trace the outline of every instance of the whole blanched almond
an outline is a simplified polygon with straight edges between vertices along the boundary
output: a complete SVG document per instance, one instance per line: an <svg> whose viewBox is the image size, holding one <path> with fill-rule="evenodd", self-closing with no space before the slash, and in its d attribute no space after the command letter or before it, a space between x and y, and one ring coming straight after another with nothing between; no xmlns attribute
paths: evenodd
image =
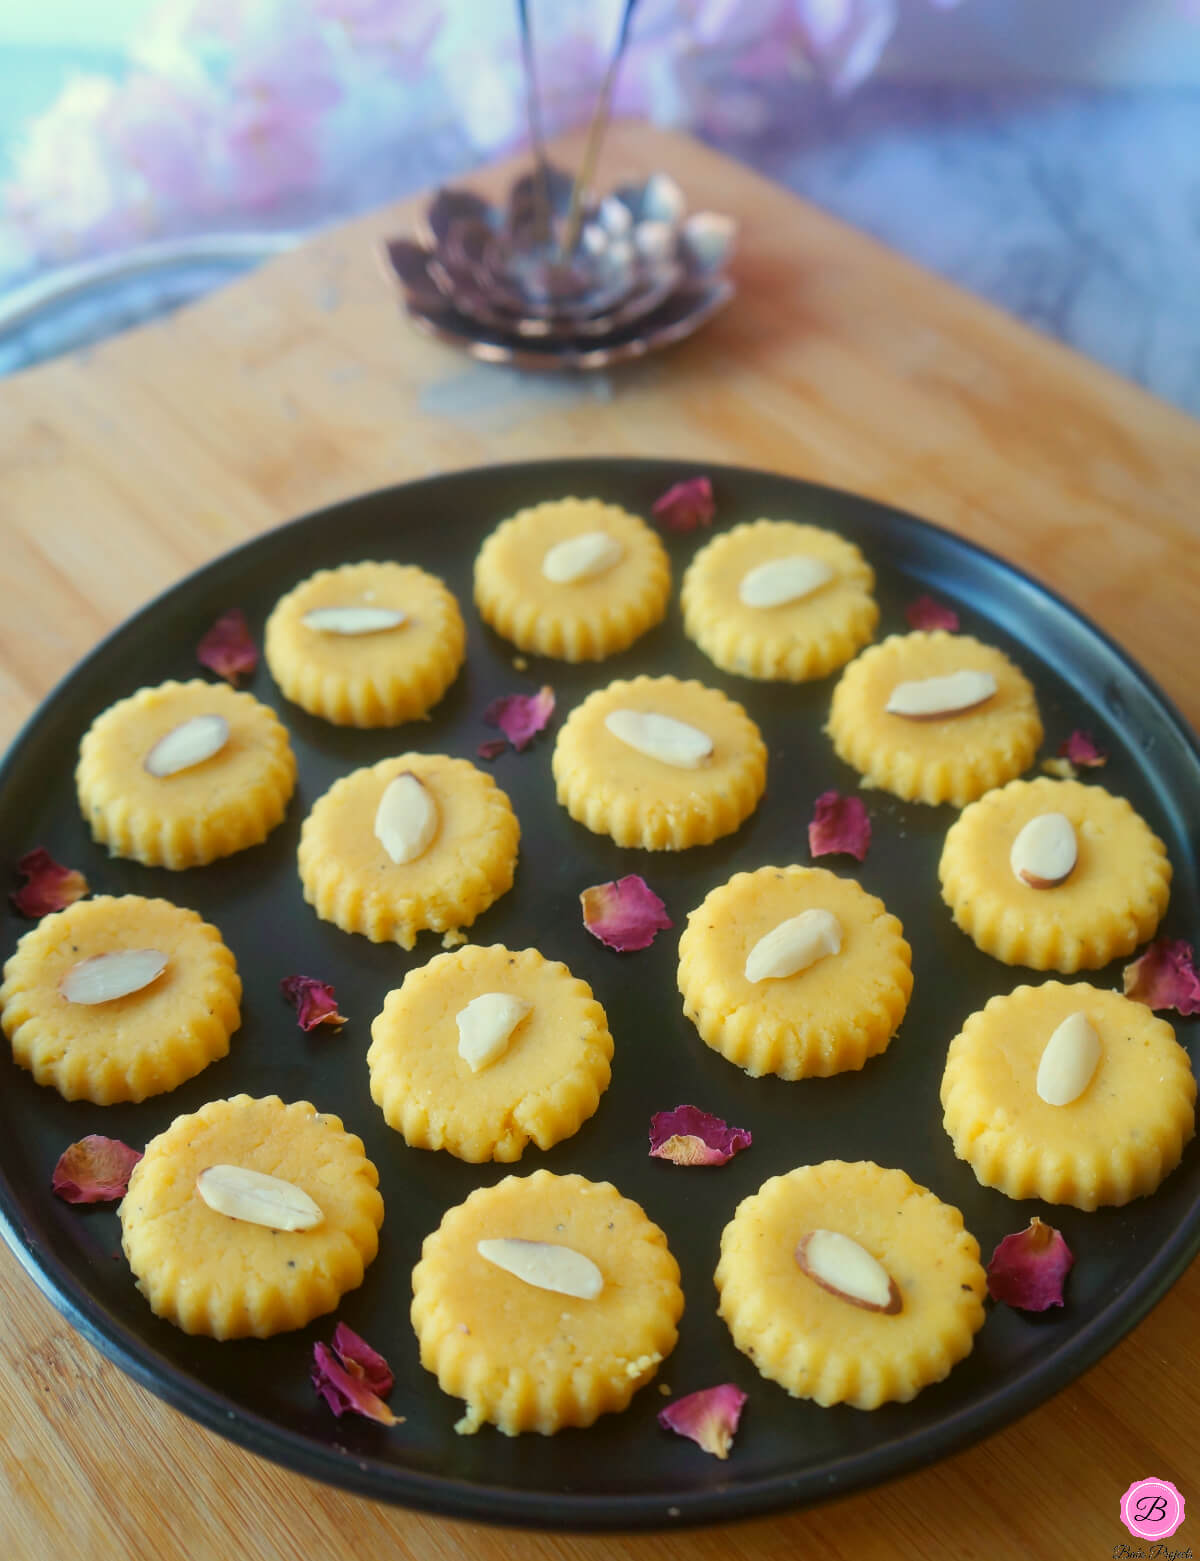
<svg viewBox="0 0 1200 1561"><path fill-rule="evenodd" d="M995 695L997 686L994 676L988 672L965 669L948 675L898 683L893 689L885 707L887 711L910 719L927 720L956 716L976 707Z"/></svg>
<svg viewBox="0 0 1200 1561"><path fill-rule="evenodd" d="M802 1271L827 1291L852 1304L868 1310L894 1315L902 1309L902 1299L897 1286L881 1263L855 1241L839 1232L817 1229L806 1234L796 1248L795 1258Z"/></svg>
<svg viewBox="0 0 1200 1561"><path fill-rule="evenodd" d="M570 538L551 547L543 557L542 572L544 577L554 583L572 583L596 577L613 568L624 557L625 548L618 539L603 531L592 531Z"/></svg>
<svg viewBox="0 0 1200 1561"><path fill-rule="evenodd" d="M841 948L841 925L834 913L815 907L779 924L756 943L747 957L744 974L747 981L755 983L768 979L785 978L807 968L822 958L839 953Z"/></svg>
<svg viewBox="0 0 1200 1561"><path fill-rule="evenodd" d="M304 1190L285 1180L236 1165L218 1164L207 1168L197 1176L196 1187L202 1200L214 1211L231 1218L278 1230L295 1231L312 1229L321 1224L324 1216L322 1210Z"/></svg>
<svg viewBox="0 0 1200 1561"><path fill-rule="evenodd" d="M426 851L437 834L439 819L437 804L429 790L419 778L410 772L402 772L389 783L381 797L374 822L374 833L393 862L400 865L416 860Z"/></svg>
<svg viewBox="0 0 1200 1561"><path fill-rule="evenodd" d="M227 720L219 714L203 714L194 717L175 727L156 742L145 756L143 763L145 770L155 777L164 778L194 766L210 758L223 749L229 740L230 730Z"/></svg>
<svg viewBox="0 0 1200 1561"><path fill-rule="evenodd" d="M343 605L313 609L304 615L302 621L308 627L319 632L343 636L357 636L395 629L407 622L407 616L403 611L376 606L356 605Z"/></svg>
<svg viewBox="0 0 1200 1561"><path fill-rule="evenodd" d="M458 1053L474 1073L488 1066L505 1053L515 1030L531 1010L532 1005L525 1000L508 994L494 992L478 995L456 1015L459 1034Z"/></svg>
<svg viewBox="0 0 1200 1561"><path fill-rule="evenodd" d="M158 978L167 967L168 957L164 952L154 949L129 949L93 956L77 963L68 970L59 983L59 992L70 1002L83 1005L101 1004L140 991Z"/></svg>
<svg viewBox="0 0 1200 1561"><path fill-rule="evenodd" d="M486 1260L534 1287L582 1299L594 1299L604 1287L603 1275L597 1265L583 1254L564 1246L515 1238L479 1240L476 1251Z"/></svg>
<svg viewBox="0 0 1200 1561"><path fill-rule="evenodd" d="M1048 889L1065 882L1077 863L1077 840L1071 821L1062 813L1052 812L1039 815L1028 821L1014 839L1010 853L1010 865L1015 876L1029 887L1036 889Z"/></svg>
<svg viewBox="0 0 1200 1561"><path fill-rule="evenodd" d="M822 559L801 554L764 562L749 571L740 581L739 596L744 605L760 608L770 608L804 598L828 583L834 576L834 569Z"/></svg>
<svg viewBox="0 0 1200 1561"><path fill-rule="evenodd" d="M1101 1042L1095 1030L1084 1012L1076 1012L1067 1017L1054 1031L1043 1050L1039 1064L1036 1081L1036 1093L1045 1103L1057 1106L1068 1105L1085 1093L1101 1059Z"/></svg>
<svg viewBox="0 0 1200 1561"><path fill-rule="evenodd" d="M605 719L605 726L611 734L640 753L675 767L692 769L700 767L713 753L713 741L705 732L689 724L661 714L621 708L610 712Z"/></svg>

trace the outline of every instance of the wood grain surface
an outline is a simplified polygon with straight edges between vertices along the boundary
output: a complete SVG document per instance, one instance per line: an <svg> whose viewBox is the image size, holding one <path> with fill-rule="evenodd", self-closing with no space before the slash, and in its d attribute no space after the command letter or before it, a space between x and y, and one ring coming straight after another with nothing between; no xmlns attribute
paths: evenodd
<svg viewBox="0 0 1200 1561"><path fill-rule="evenodd" d="M0 736L6 741L49 689L100 636L185 572L269 525L359 491L468 464L583 453L672 455L761 466L857 490L920 514L1004 554L1056 589L1117 637L1197 723L1200 705L1194 658L1200 612L1200 425L682 136L621 126L606 155L612 173L668 168L693 196L741 222L737 303L691 343L606 378L558 381L478 365L416 334L400 320L373 253L379 237L408 227L412 203L341 226L175 317L0 384L0 519L6 592L0 620ZM71 1331L4 1249L0 1254L0 1554L4 1561L323 1557L578 1561L738 1561L777 1556L918 1558L1107 1557L1130 1538L1118 1521L1119 1496L1133 1479L1160 1474L1200 1505L1200 1264L1194 1267L1142 1325L1083 1379L1018 1424L945 1462L863 1495L773 1520L659 1536L534 1534L453 1523L367 1502L291 1475L198 1428L128 1380ZM1194 1515L1171 1542L1182 1550L1200 1537ZM477 182L499 189L507 173L495 169Z"/></svg>

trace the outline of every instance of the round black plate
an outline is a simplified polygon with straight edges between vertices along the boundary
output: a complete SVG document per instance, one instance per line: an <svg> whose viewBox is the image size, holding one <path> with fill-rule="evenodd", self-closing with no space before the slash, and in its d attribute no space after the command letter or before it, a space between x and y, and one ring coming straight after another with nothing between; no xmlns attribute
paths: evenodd
<svg viewBox="0 0 1200 1561"><path fill-rule="evenodd" d="M373 1496L466 1518L532 1525L618 1528L733 1518L846 1492L952 1452L1047 1398L1101 1356L1156 1302L1200 1247L1200 1160L1195 1147L1152 1199L1092 1214L1014 1202L978 1186L942 1131L937 1092L946 1048L964 1018L993 994L1039 978L988 960L953 926L936 890L935 861L952 813L866 793L875 833L866 863L832 858L900 916L914 950L915 995L890 1050L857 1073L796 1083L749 1078L703 1046L682 1014L674 983L677 931L708 890L740 869L809 860L805 828L818 793L858 785L821 732L833 680L793 688L721 675L681 633L678 610L627 652L601 665L512 667L512 648L483 628L470 605L471 561L483 537L505 514L548 497L591 493L641 512L688 469L658 461L597 460L528 464L451 474L356 499L269 533L197 572L124 625L63 682L29 724L0 771L0 862L39 844L86 873L95 891L169 896L216 923L236 955L245 985L243 1023L230 1055L175 1092L129 1107L66 1104L4 1058L0 1063L0 1197L8 1241L36 1282L88 1338L142 1383L207 1426L304 1473ZM767 797L733 838L673 856L624 851L573 823L555 803L549 763L554 731L494 764L524 829L516 885L473 928L474 940L536 947L589 982L606 1008L616 1043L613 1082L595 1117L572 1139L512 1166L467 1166L444 1154L408 1150L370 1101L364 1055L384 994L440 948L428 933L411 956L322 924L302 901L294 858L302 816L337 775L410 747L471 757L488 732L480 715L494 695L552 683L563 715L594 687L642 671L700 678L739 699L762 728L770 753ZM195 643L220 611L242 605L257 635L275 598L316 568L363 558L406 559L439 573L461 599L469 624L468 665L430 720L395 731L340 731L284 703L262 665L248 685L288 722L299 761L299 787L286 821L261 848L179 875L107 858L89 839L74 801L72 774L78 740L98 711L140 686L196 675ZM129 1279L113 1208L73 1209L50 1194L50 1170L67 1142L98 1131L141 1145L179 1114L240 1091L308 1100L343 1117L379 1168L387 1212L379 1258L338 1314L388 1357L398 1378L391 1404L406 1422L392 1431L352 1417L336 1421L308 1383L313 1341L330 1337L334 1318L266 1342L192 1339L152 1315ZM658 1376L676 1395L729 1380L750 1394L733 1452L723 1463L657 1426L658 1384L643 1389L627 1412L552 1438L454 1435L460 1407L421 1369L408 1319L410 1273L425 1234L474 1187L541 1166L610 1180L662 1226L681 1265L687 1304L678 1348ZM717 1319L712 1278L721 1230L739 1201L769 1176L832 1156L898 1166L961 1210L984 1253L1037 1212L1063 1230L1077 1256L1065 1308L1037 1317L993 1306L971 1356L911 1403L864 1412L797 1401L759 1377ZM922 522L854 496L748 470L712 470L721 527L766 515L826 524L859 542L877 571L883 633L904 629L903 604L926 589L958 605L964 629L1006 649L1035 681L1051 751L1074 726L1089 726L1112 755L1099 780L1128 797L1166 842L1176 873L1165 932L1190 936L1200 918L1194 821L1200 796L1200 750L1178 715L1140 669L1064 603L999 560ZM622 956L604 949L581 926L578 891L639 871L664 898L677 927L644 952ZM754 1146L721 1169L682 1169L647 1158L648 1117L686 1100L753 1131ZM295 971L333 981L349 1025L340 1033L300 1033L277 983ZM676 578L704 535L671 540ZM5 909L5 953L28 925ZM1092 978L1119 987L1116 966ZM1194 1048L1195 1021L1178 1026Z"/></svg>

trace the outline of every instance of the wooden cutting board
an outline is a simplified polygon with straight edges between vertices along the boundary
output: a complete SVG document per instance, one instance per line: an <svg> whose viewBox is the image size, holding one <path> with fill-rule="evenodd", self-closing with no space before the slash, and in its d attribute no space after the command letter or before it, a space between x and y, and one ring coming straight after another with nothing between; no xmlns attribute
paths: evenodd
<svg viewBox="0 0 1200 1561"><path fill-rule="evenodd" d="M373 253L379 238L411 226L412 201L335 229L173 318L0 384L0 515L6 595L0 619L0 737L7 740L56 680L109 629L185 572L269 525L359 491L465 465L567 454L644 454L750 464L851 488L924 516L1008 556L1089 613L1149 669L1196 724L1200 710L1194 658L1200 612L1200 425L683 136L620 126L607 149L611 174L668 169L696 201L733 214L741 224L737 303L689 344L598 380L533 379L477 364L417 335L399 318ZM731 1561L779 1555L940 1558L1109 1555L1130 1538L1118 1521L1119 1496L1133 1479L1159 1474L1200 1503L1200 1265L1193 1268L1137 1331L1078 1383L1014 1427L940 1465L832 1506L743 1525L656 1537L537 1536L449 1522L376 1505L297 1478L205 1432L126 1379L69 1329L4 1249L0 1255L0 1552L6 1560L333 1556L510 1561L527 1558ZM1195 1516L1171 1542L1181 1549L1200 1535ZM494 169L478 184L499 191L510 170Z"/></svg>

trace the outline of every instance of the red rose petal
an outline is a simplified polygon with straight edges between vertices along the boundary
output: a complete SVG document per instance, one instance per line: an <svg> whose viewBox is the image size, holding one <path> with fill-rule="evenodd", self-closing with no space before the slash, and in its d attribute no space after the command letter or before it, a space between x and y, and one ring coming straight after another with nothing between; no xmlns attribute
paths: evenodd
<svg viewBox="0 0 1200 1561"><path fill-rule="evenodd" d="M485 740L477 746L477 756L484 760L494 760L506 751L508 744L507 740L503 738Z"/></svg>
<svg viewBox="0 0 1200 1561"><path fill-rule="evenodd" d="M112 1201L122 1198L127 1190L130 1175L143 1154L118 1140L99 1135L90 1135L68 1146L60 1157L52 1174L52 1191L68 1203L76 1204Z"/></svg>
<svg viewBox="0 0 1200 1561"><path fill-rule="evenodd" d="M394 1384L394 1376L385 1359L344 1323L339 1322L335 1329L332 1344L332 1348L346 1368L353 1371L352 1363L361 1369L362 1379L375 1394L382 1397L390 1391Z"/></svg>
<svg viewBox="0 0 1200 1561"><path fill-rule="evenodd" d="M672 486L652 505L652 513L666 530L681 534L711 525L715 515L715 505L710 478L702 476L683 481Z"/></svg>
<svg viewBox="0 0 1200 1561"><path fill-rule="evenodd" d="M280 980L280 988L284 998L296 1008L300 1028L307 1032L324 1023L338 1030L347 1022L345 1017L338 1012L334 988L331 984L296 974Z"/></svg>
<svg viewBox="0 0 1200 1561"><path fill-rule="evenodd" d="M197 659L202 666L216 673L236 687L239 676L253 672L258 662L258 650L250 634L248 623L241 609L233 608L222 615L202 637L197 648Z"/></svg>
<svg viewBox="0 0 1200 1561"><path fill-rule="evenodd" d="M400 1422L388 1406L369 1385L364 1368L351 1356L344 1365L339 1362L330 1348L318 1341L313 1348L313 1363L311 1378L314 1388L338 1418L347 1413L355 1413L387 1426L393 1426Z"/></svg>
<svg viewBox="0 0 1200 1561"><path fill-rule="evenodd" d="M1104 766L1108 761L1108 754L1096 744L1090 732L1078 728L1070 734L1059 747L1058 752L1059 757L1067 759L1072 765L1087 768Z"/></svg>
<svg viewBox="0 0 1200 1561"><path fill-rule="evenodd" d="M607 946L619 952L629 952L649 947L658 931L671 928L673 924L666 912L664 903L639 875L628 875L619 880L586 888L580 895L584 925L589 932Z"/></svg>
<svg viewBox="0 0 1200 1561"><path fill-rule="evenodd" d="M832 789L816 799L813 818L808 827L809 847L813 857L831 854L849 854L861 861L865 859L871 841L871 823L862 799L852 796L844 797Z"/></svg>
<svg viewBox="0 0 1200 1561"><path fill-rule="evenodd" d="M941 630L957 632L960 626L959 616L955 610L928 595L922 595L907 605L905 609L906 620L911 629L924 631Z"/></svg>
<svg viewBox="0 0 1200 1561"><path fill-rule="evenodd" d="M555 710L555 696L552 687L545 686L535 695L514 694L496 699L485 710L483 718L488 725L499 727L518 752L526 750L535 735L545 728Z"/></svg>
<svg viewBox="0 0 1200 1561"><path fill-rule="evenodd" d="M1054 1306L1062 1306L1064 1281L1075 1260L1065 1240L1057 1230L1034 1217L1026 1229L1006 1237L997 1245L987 1269L988 1290L993 1298L1020 1310L1043 1311Z"/></svg>
<svg viewBox="0 0 1200 1561"><path fill-rule="evenodd" d="M747 1396L733 1384L727 1383L708 1389L700 1390L670 1403L659 1412L658 1418L660 1425L694 1441L703 1449L721 1459L727 1459Z"/></svg>
<svg viewBox="0 0 1200 1561"><path fill-rule="evenodd" d="M89 887L83 873L65 867L56 862L44 848L39 847L30 851L17 862L16 871L28 880L23 887L11 894L11 902L19 913L31 919L37 919L47 914L62 910L89 894Z"/></svg>
<svg viewBox="0 0 1200 1561"><path fill-rule="evenodd" d="M1153 942L1142 956L1123 969L1123 991L1126 996L1155 1010L1172 1010L1186 1016L1200 1013L1200 976L1196 972L1194 949L1186 941L1161 938Z"/></svg>
<svg viewBox="0 0 1200 1561"><path fill-rule="evenodd" d="M751 1146L752 1136L749 1130L731 1127L721 1119L690 1105L681 1105L670 1111L653 1114L650 1126L650 1155L680 1165L719 1165L727 1163L735 1154Z"/></svg>

